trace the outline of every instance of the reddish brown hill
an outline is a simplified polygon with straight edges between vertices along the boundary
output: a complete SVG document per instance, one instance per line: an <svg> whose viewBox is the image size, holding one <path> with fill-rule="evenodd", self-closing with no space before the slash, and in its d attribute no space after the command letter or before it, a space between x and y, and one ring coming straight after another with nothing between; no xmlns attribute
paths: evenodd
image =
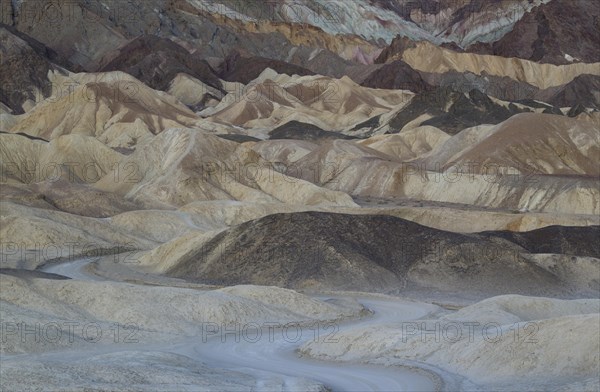
<svg viewBox="0 0 600 392"><path fill-rule="evenodd" d="M600 62L600 31L599 27L600 13L600 2L588 0L555 0L535 8L516 23L512 31L491 45L481 44L473 45L467 49L472 52L498 55L505 57L516 57L545 63L560 64L567 64L571 62L564 55L569 55L577 61L589 63Z"/></svg>
<svg viewBox="0 0 600 392"><path fill-rule="evenodd" d="M110 60L99 70L104 72L115 71L124 71L137 78L154 89L165 90L172 79L179 73L184 73L194 77L210 86L220 89L222 88L219 79L206 61L190 53L184 48L171 40L151 35L143 35L133 40L108 56Z"/></svg>

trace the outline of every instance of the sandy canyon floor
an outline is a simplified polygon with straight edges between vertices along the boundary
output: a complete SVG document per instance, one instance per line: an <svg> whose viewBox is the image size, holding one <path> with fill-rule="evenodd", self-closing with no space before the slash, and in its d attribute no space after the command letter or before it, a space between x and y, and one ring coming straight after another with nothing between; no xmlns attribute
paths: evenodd
<svg viewBox="0 0 600 392"><path fill-rule="evenodd" d="M405 0L284 0L272 2L219 0L23 0L2 2L0 33L0 391L298 391L557 391L600 392L600 3L588 0L409 1Z"/></svg>

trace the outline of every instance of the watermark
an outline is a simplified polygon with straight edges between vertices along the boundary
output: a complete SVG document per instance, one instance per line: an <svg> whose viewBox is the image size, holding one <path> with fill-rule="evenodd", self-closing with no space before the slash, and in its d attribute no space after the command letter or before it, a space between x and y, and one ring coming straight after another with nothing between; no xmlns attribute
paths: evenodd
<svg viewBox="0 0 600 392"><path fill-rule="evenodd" d="M415 11L419 10L423 14L427 15L426 23L428 23L448 25L459 12L462 18L455 21L464 24L479 22L484 18L488 23L497 25L496 28L500 28L506 25L514 23L522 19L523 15L531 10L535 5L530 2L516 2L511 3L511 7L499 7L495 3L482 0L478 0L465 3L463 0L450 0L442 2L425 2L423 5L418 2L406 2L399 4L394 4L394 11L400 15L410 15L416 17ZM521 23L537 23L534 21L525 20ZM415 22L419 24L418 18Z"/></svg>
<svg viewBox="0 0 600 392"><path fill-rule="evenodd" d="M319 101L325 104L340 104L344 103L343 84L340 80L324 76L311 76L310 79L279 82L268 79L251 81L247 84L230 83L223 86L223 90L227 93L221 101L230 104L245 102L253 103L279 101L282 99L291 101L312 102ZM399 94L394 99L390 98L390 106L394 107L414 102L424 101L429 105L447 106L449 98L449 90L457 93L466 94L476 90L488 95L506 100L519 100L534 99L538 89L533 86L517 82L505 84L492 83L480 76L474 76L476 80L456 81L416 95L406 94ZM420 85L407 83L390 90L398 93L402 90L415 92L421 89ZM204 86L196 90L203 94L210 93L215 88Z"/></svg>
<svg viewBox="0 0 600 392"><path fill-rule="evenodd" d="M182 182L188 182L192 177L202 182L212 182L216 181L223 185L235 182L250 183L258 183L262 182L277 183L282 181L286 183L296 183L303 180L318 184L324 178L331 184L337 183L336 177L339 172L338 166L330 161L320 164L310 164L301 166L292 164L288 165L282 162L269 163L263 160L257 161L248 155L247 159L225 162L221 161L201 162L186 171L186 175ZM55 182L60 181L94 183L101 181L124 184L136 184L141 182L144 178L145 169L141 169L137 162L131 161L116 162L108 166L101 166L97 161L81 162L46 162L42 164L33 160L25 160L17 162L3 161L0 167L0 183L7 182L10 178L15 178L24 183Z"/></svg>
<svg viewBox="0 0 600 392"><path fill-rule="evenodd" d="M114 104L146 104L146 96L140 91L150 88L138 80L128 78L118 73L106 72L93 75L94 80L81 81L67 80L47 81L41 86L34 89L26 82L10 82L1 87L8 101L19 101L25 98L37 102L54 103L58 102L79 103L92 103L96 104L106 100ZM227 83L220 88L224 94L221 103L230 105L242 102L253 103L257 104L261 103L285 100L293 102L310 102L319 101L326 105L339 105L343 103L341 92L341 86L338 80L324 77L314 80L294 81L278 83L268 79L260 82L252 81L248 84L234 83ZM204 85L195 89L195 93L199 96L215 94L216 87ZM402 95L396 104L407 102L412 97Z"/></svg>
<svg viewBox="0 0 600 392"><path fill-rule="evenodd" d="M87 2L51 0L35 0L37 1L2 2L2 19L4 23L10 22L14 16L21 23L60 27L66 23L83 22L95 22L107 19L116 25L140 26L152 16L156 16L162 11L149 7L141 0L108 0L100 2ZM231 0L224 1L214 0L203 0L191 3L188 10L208 16L217 15L230 19L252 22L264 21L269 22L279 22L283 21L305 26L309 25L333 28L337 26L346 26L348 18L352 17L343 1L324 1L304 3L298 2ZM481 13L486 14L486 19L501 26L508 23L515 23L534 6L525 2L517 3L508 8L496 7L485 7L485 2L481 1L471 2L465 6L464 1L456 0L442 3L433 2L418 6L411 2L393 4L393 14L386 9L379 16L382 23L388 23L406 18L414 19L417 8L427 16L427 22L450 22L451 15L443 10L460 9L463 16L460 22L465 23L481 17ZM369 13L376 11L378 7L368 7L358 12Z"/></svg>
<svg viewBox="0 0 600 392"><path fill-rule="evenodd" d="M81 342L90 343L112 343L116 344L129 343L140 343L139 334L141 326L137 322L117 323L106 323L73 321L37 322L0 322L0 341L4 344L15 341L32 344L72 344ZM210 341L219 341L223 343L271 343L282 341L289 343L297 343L303 341L309 341L325 343L338 343L339 323L332 321L316 321L307 323L291 322L286 323L265 321L267 322L227 323L205 322L199 323L197 330L189 337L196 338L197 342L206 343Z"/></svg>
<svg viewBox="0 0 600 392"><path fill-rule="evenodd" d="M318 100L325 104L339 104L343 102L341 93L342 89L340 81L326 77L321 77L311 80L300 81L278 82L268 79L261 81L252 81L245 85L241 84L229 84L223 87L227 94L221 102L232 104L240 102L259 103L286 100L290 101L313 102Z"/></svg>
<svg viewBox="0 0 600 392"><path fill-rule="evenodd" d="M103 256L112 256L113 263L136 264L140 262L137 256L138 247L133 242L127 242L110 246L106 244L73 242L28 244L16 242L0 242L0 262L5 263L11 260L18 260L23 263L31 263L38 265L50 262L68 262L75 261L82 258L95 258Z"/></svg>
<svg viewBox="0 0 600 392"><path fill-rule="evenodd" d="M256 22L258 21L277 22L285 21L302 25L326 26L331 25L342 24L345 20L345 10L342 3L332 1L328 2L313 2L309 4L304 4L297 2L259 1L235 0L230 0L225 2L209 1L197 2L193 4L197 11L206 15L220 15L229 19L233 19Z"/></svg>
<svg viewBox="0 0 600 392"><path fill-rule="evenodd" d="M236 343L265 344L283 342L292 344L311 342L329 344L334 344L340 342L340 324L335 321L316 321L310 322L292 322L284 323L275 321L255 322L200 322L196 333L189 336L204 344L211 342L224 343ZM521 344L539 344L540 323L533 321L504 324L493 322L463 321L405 321L398 324L397 337L403 343L415 343L419 344L436 343L464 343L468 344L482 342L494 344L504 341L510 341ZM131 344L140 343L139 334L141 326L136 322L116 323L108 323L69 321L49 322L0 322L0 341L4 344L17 341L26 344L73 344L82 342L86 343Z"/></svg>
<svg viewBox="0 0 600 392"><path fill-rule="evenodd" d="M44 323L34 322L0 322L0 340L3 344L17 340L24 344L71 344L82 341L88 343L123 343L128 344L135 343L139 343L139 326L135 323L118 324L120 323L104 324L93 322L62 321Z"/></svg>
<svg viewBox="0 0 600 392"><path fill-rule="evenodd" d="M273 240L271 241L267 239L256 246L250 246L239 241L231 245L220 243L218 245L204 244L196 250L193 256L195 260L200 263L211 260L223 263L238 263L243 261L260 259L261 260L268 260L274 263L288 260L290 255L295 255L302 258L305 262L321 262L326 260L330 247L326 245L321 244L310 241L292 240L288 242L284 242ZM294 214L286 215L290 222L295 219Z"/></svg>
<svg viewBox="0 0 600 392"><path fill-rule="evenodd" d="M466 162L456 162L448 164L444 164L437 162L432 163L418 162L406 162L398 163L393 175L398 182L403 183L409 182L410 178L415 177L419 179L421 183L467 183L483 182L497 184L530 184L540 181L535 176L543 174L535 167L518 163L507 165L490 162L464 161Z"/></svg>
<svg viewBox="0 0 600 392"><path fill-rule="evenodd" d="M80 82L70 79L51 81L47 80L33 90L29 82L9 82L1 87L8 100L18 100L24 97L37 103L41 102L52 103L62 102L67 103L85 102L97 104L103 100L107 100L114 104L144 103L145 99L140 90L149 88L138 80L121 77L122 74L108 72L95 74L92 81Z"/></svg>
<svg viewBox="0 0 600 392"><path fill-rule="evenodd" d="M463 95L468 96L473 106L478 107L488 104L506 110L499 103L495 103L490 97L500 99L510 105L512 101L521 101L534 100L539 89L523 82L517 82L489 81L496 76L486 76L470 74L462 76L468 79L450 80L439 79L435 77L428 81L433 86L421 93L422 85L407 83L399 85L396 89L410 90L417 93L413 96L409 94L404 102L421 106L432 106L447 111L449 106L464 99ZM530 110L525 103L525 108L521 109L514 105L513 110L519 110L523 112ZM549 108L553 105L540 103L535 105Z"/></svg>
<svg viewBox="0 0 600 392"><path fill-rule="evenodd" d="M338 183L336 177L339 172L338 166L332 162L326 162L323 164L311 164L304 166L297 165L280 162L270 163L265 161L251 162L237 162L204 162L197 167L195 173L203 181L210 181L215 180L222 184L233 183L231 182L253 183L268 182L272 183L279 182L282 178L285 183L296 183L303 180L315 183L321 182L323 178L327 178L329 183L332 184Z"/></svg>
<svg viewBox="0 0 600 392"><path fill-rule="evenodd" d="M510 82L506 83L500 82L491 82L487 79L491 76L480 76L470 75L466 77L473 77L475 80L465 81L456 81L448 83L441 80L442 84L435 90L428 92L423 96L429 102L444 106L448 101L447 89L460 93L468 94L475 90L478 92L506 101L512 101L531 100L535 99L539 89L524 82ZM412 86L408 85L409 91ZM552 107L548 103L547 107Z"/></svg>
<svg viewBox="0 0 600 392"><path fill-rule="evenodd" d="M8 101L18 102L26 98L36 102L99 103L106 100L112 103L147 105L147 95L140 92L150 88L143 83L121 73L105 72L90 76L93 80L78 81L70 79L61 79L46 82L38 88L33 89L28 82L9 82L1 87ZM338 107L344 104L343 86L340 80L323 76L317 77L312 76L308 79L278 82L268 79L251 81L247 84L235 83L225 83L220 89L223 96L220 100L220 105L231 105L243 102L256 104L276 102L299 102L309 105L316 102L326 107ZM422 101L428 105L447 107L450 98L448 90L461 94L477 90L491 96L506 100L519 100L534 99L538 88L521 83L505 84L488 83L480 77L475 80L454 82L424 93L415 95L399 92L408 90L417 91L421 86L406 84L393 89L397 94L389 99L390 108ZM204 85L195 89L195 95L200 96L219 94L216 87ZM157 69L158 73L165 72Z"/></svg>
<svg viewBox="0 0 600 392"><path fill-rule="evenodd" d="M277 322L271 322L227 323L205 322L200 325L200 335L202 343L206 343L210 340L216 339L223 343L232 342L239 343L243 341L247 343L255 343L264 342L273 343L277 341L283 341L289 343L297 343L301 341L311 340L315 342L330 343L334 343L338 342L337 335L339 331L339 326L337 322L322 322L317 321L307 324L303 324L296 322L283 323Z"/></svg>
<svg viewBox="0 0 600 392"><path fill-rule="evenodd" d="M226 264L242 264L250 260L267 260L273 265L289 261L291 257L298 259L307 264L315 263L320 264L328 260L332 253L338 253L332 245L312 239L308 240L293 237L286 241L266 239L257 244L240 241L231 244L219 243L215 245L211 243L205 244L198 248L191 257L198 263L211 262ZM517 261L522 259L522 252L516 247L503 246L491 243L474 242L452 243L440 240L433 240L422 242L401 238L395 238L386 258L387 269L408 264L421 260L431 263L451 264L458 258L462 264L475 265L505 261ZM296 219L298 224L304 222L300 214L284 214L291 225Z"/></svg>
<svg viewBox="0 0 600 392"><path fill-rule="evenodd" d="M539 331L539 324L535 322L514 323L509 325L502 325L496 322L488 322L482 323L475 321L445 322L437 321L433 322L417 321L401 322L401 340L404 344L410 341L417 341L421 343L434 342L438 343L443 342L452 343L465 342L472 343L480 339L489 343L497 343L504 339L511 338L515 342L530 344L538 343L537 335Z"/></svg>
<svg viewBox="0 0 600 392"><path fill-rule="evenodd" d="M352 159L311 162L298 161L290 163L260 159L258 153L246 152L246 156L241 156L237 159L201 161L192 166L186 168L180 182L187 184L191 181L215 183L225 185L238 182L249 185L265 183L278 184L286 183L291 184L305 181L321 186L326 185L335 189L342 184L344 170L352 164ZM504 165L492 162L466 161L448 164L417 162L396 162L388 164L387 176L396 183L404 184L416 181L422 184L435 183L462 184L483 183L496 184L508 186L533 184L538 183L544 174L537 167L519 163ZM91 184L101 181L122 184L137 184L145 179L146 168L142 168L134 161L126 160L108 165L101 165L96 161L39 162L32 160L19 161L3 161L0 167L0 184L14 178L24 183L56 182L63 181L74 183L82 181Z"/></svg>
<svg viewBox="0 0 600 392"><path fill-rule="evenodd" d="M35 24L39 26L52 27L58 30L63 29L65 24L78 22L89 23L105 20L109 20L117 25L122 24L140 23L144 22L143 10L148 10L141 0L109 0L101 2L86 2L63 0L36 0L34 1L12 1L2 2L1 10L2 14L2 21L6 23L11 21L13 17L21 24Z"/></svg>
<svg viewBox="0 0 600 392"><path fill-rule="evenodd" d="M10 178L15 178L24 183L57 182L62 180L70 182L78 182L82 180L87 183L95 183L102 179L109 182L129 184L139 183L143 179L142 171L137 163L131 161L114 163L109 166L101 166L97 161L80 162L76 161L68 162L46 162L42 164L36 161L30 160L23 160L18 162L4 161L0 167L0 182L6 182Z"/></svg>
<svg viewBox="0 0 600 392"><path fill-rule="evenodd" d="M521 258L521 252L518 248L478 242L467 242L454 244L439 240L432 240L425 243L419 243L412 240L407 240L399 239L394 247L397 250L391 255L390 260L395 263L400 263L411 262L417 260L427 260L427 262L442 263L440 264L452 263L454 259L458 258L463 263L473 265L477 265L483 262L489 262L506 261L511 260L516 261Z"/></svg>
<svg viewBox="0 0 600 392"><path fill-rule="evenodd" d="M1 87L9 101L18 101L24 97L35 102L63 102L73 103L77 102L100 103L103 99L113 103L132 104L137 103L146 104L146 95L140 91L150 88L143 83L118 73L106 72L93 75L93 80L77 81L70 79L51 81L45 81L43 85L33 89L27 82L9 82ZM224 96L219 102L229 105L244 102L257 104L271 102L318 102L335 107L344 103L342 82L336 79L322 76L316 78L278 82L268 79L257 81L251 81L247 84L235 83L227 83L220 87ZM520 83L505 85L499 85L479 80L474 81L454 82L426 92L421 95L402 94L398 93L397 97L390 99L390 108L414 102L424 101L429 105L445 106L448 102L448 89L457 92L468 93L475 89L491 96L507 100L519 100L534 99L538 88ZM214 95L216 87L203 85L194 89L197 96ZM416 91L420 86L405 84L390 91Z"/></svg>
<svg viewBox="0 0 600 392"><path fill-rule="evenodd" d="M238 0L218 1L205 0L193 3L196 10L205 14L217 14L227 18L253 22L262 21L274 22L285 21L293 23L333 28L337 25L346 27L348 19L353 17L344 1L324 1L304 3L298 2L258 1ZM378 12L378 20L384 25L394 21L399 22L403 19L413 20L414 12L418 9L427 16L427 23L446 24L450 22L454 13L443 12L447 10L460 10L463 17L459 22L464 23L480 20L482 12L492 23L497 23L499 28L508 23L513 23L521 19L523 15L534 6L526 3L519 3L510 8L494 7L485 7L486 3L482 1L472 2L466 5L462 0L446 1L442 4L435 2L419 5L413 2L393 3L393 15L387 8L383 8L384 12ZM378 7L372 6L361 7L359 12L364 15L377 12Z"/></svg>
<svg viewBox="0 0 600 392"><path fill-rule="evenodd" d="M284 174L284 181L290 183L296 182L300 179L319 185L334 185L340 183L340 176L349 164L337 161L314 162L304 163L300 160L292 163L259 161L247 163L249 156L247 160L228 162L203 162L195 168L196 175L204 181L217 180L221 183L240 182L274 182L282 178L276 174ZM401 184L407 183L415 178L423 184L430 183L471 183L482 182L507 185L514 184L532 184L539 181L538 175L543 174L535 167L520 164L510 165L503 165L495 163L467 161L448 165L443 165L439 163L429 164L422 162L396 162L391 168L388 175Z"/></svg>

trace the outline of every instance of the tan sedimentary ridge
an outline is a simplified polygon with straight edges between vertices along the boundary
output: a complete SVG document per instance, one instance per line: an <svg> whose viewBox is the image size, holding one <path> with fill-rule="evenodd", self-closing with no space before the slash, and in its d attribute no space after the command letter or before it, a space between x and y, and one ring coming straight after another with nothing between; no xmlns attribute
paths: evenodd
<svg viewBox="0 0 600 392"><path fill-rule="evenodd" d="M365 146L404 161L409 161L422 155L441 145L451 137L448 134L432 126L423 126L404 131L398 134L386 134L374 136L358 143Z"/></svg>
<svg viewBox="0 0 600 392"><path fill-rule="evenodd" d="M445 172L437 172L424 170L417 164L399 162L388 156L363 146L359 148L353 143L338 140L306 155L295 163L296 171L303 178L329 189L342 191L354 196L388 198L407 198L417 200L470 204L485 207L543 212L554 212L578 214L597 214L600 210L598 184L597 179L582 177L577 178L553 176L531 176L527 173L515 176L463 173L452 170ZM310 174L309 167L318 167L319 178Z"/></svg>
<svg viewBox="0 0 600 392"><path fill-rule="evenodd" d="M56 181L62 178L67 179L71 182L81 182L92 183L97 181L106 174L110 172L123 157L121 154L106 146L94 138L75 134L61 136L52 140L48 143L37 140L31 140L24 136L8 134L0 134L0 170L2 170L0 182L11 181L12 180L24 183L35 183L45 181Z"/></svg>
<svg viewBox="0 0 600 392"><path fill-rule="evenodd" d="M467 129L433 149L425 158L428 167L446 170L450 168L468 168L474 173L482 174L501 171L525 174L599 177L600 173L600 128L591 120L570 118L565 116L531 113L522 113L514 116L498 125L483 131L478 127Z"/></svg>
<svg viewBox="0 0 600 392"><path fill-rule="evenodd" d="M325 130L339 130L359 123L377 115L387 113L393 109L406 105L414 94L404 90L382 90L363 87L357 84L347 77L337 79L318 75L310 76L303 76L279 74L267 68L258 78L253 81L242 91L228 94L212 111L212 116L208 119L215 122L251 128L272 128L293 120L313 124Z"/></svg>
<svg viewBox="0 0 600 392"><path fill-rule="evenodd" d="M247 146L189 129L170 129L155 137L152 141L142 146L122 161L120 165L132 165L138 169L135 182L115 182L111 175L104 176L96 185L99 189L110 192L116 192L130 199L154 205L163 203L163 207L181 206L197 200L238 200L260 202L280 202L303 205L342 206L357 206L347 194L318 187L310 182L296 179L275 171L272 166Z"/></svg>
<svg viewBox="0 0 600 392"><path fill-rule="evenodd" d="M194 113L169 94L151 89L135 78L123 72L118 71L106 73L88 73L72 74L56 83L70 83L71 88L55 98L45 100L23 115L14 117L15 122L10 129L11 132L21 132L34 136L50 139L66 134L76 134L99 137L105 134L112 135L112 141L124 137L123 133L131 133L132 140L160 132L169 127L191 126L199 119Z"/></svg>
<svg viewBox="0 0 600 392"><path fill-rule="evenodd" d="M392 61L401 59L417 70L432 73L442 73L450 71L465 72L471 72L479 75L486 74L498 76L507 76L513 79L531 84L541 89L562 85L570 82L578 75L585 74L600 75L600 63L588 64L580 63L557 66L550 64L541 64L526 60L488 55L479 55L467 53L460 53L436 46L430 43L423 41L417 43L411 48L406 49L402 54L397 54L387 61Z"/></svg>

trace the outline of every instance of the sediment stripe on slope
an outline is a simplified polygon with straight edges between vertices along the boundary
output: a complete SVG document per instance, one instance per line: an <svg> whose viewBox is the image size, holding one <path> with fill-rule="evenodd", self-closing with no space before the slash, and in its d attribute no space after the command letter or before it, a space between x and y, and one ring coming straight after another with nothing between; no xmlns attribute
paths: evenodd
<svg viewBox="0 0 600 392"><path fill-rule="evenodd" d="M406 49L403 53L395 55L388 61L400 59L419 71L434 73L442 73L450 71L465 72L471 72L478 75L487 74L498 76L507 76L513 79L533 85L541 89L567 84L576 77L583 74L600 75L600 63L586 64L580 63L557 66L550 64L541 64L526 60L488 55L479 55L467 53L460 53L447 49L439 47L427 42L418 42L412 47Z"/></svg>

